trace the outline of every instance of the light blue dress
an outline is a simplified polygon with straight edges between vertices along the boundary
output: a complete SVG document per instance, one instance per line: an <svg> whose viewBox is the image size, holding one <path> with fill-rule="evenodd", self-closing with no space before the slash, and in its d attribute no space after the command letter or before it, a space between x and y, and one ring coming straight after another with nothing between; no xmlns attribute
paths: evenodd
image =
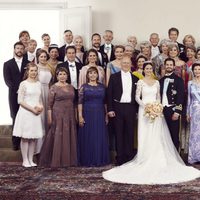
<svg viewBox="0 0 200 200"><path fill-rule="evenodd" d="M190 130L189 143L189 147L188 162L192 164L192 163L199 162L200 160L200 117L200 85L196 83L193 81L189 81L188 84L188 97L187 114L191 117L190 122Z"/></svg>
<svg viewBox="0 0 200 200"><path fill-rule="evenodd" d="M112 64L112 62L109 62L107 65L108 68L110 68L110 73L113 74L117 73L117 72L121 71L121 68L117 67Z"/></svg>

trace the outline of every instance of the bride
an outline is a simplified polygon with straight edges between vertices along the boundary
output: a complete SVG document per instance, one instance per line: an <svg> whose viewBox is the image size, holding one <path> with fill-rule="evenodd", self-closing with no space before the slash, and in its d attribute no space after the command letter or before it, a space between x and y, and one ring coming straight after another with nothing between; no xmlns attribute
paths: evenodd
<svg viewBox="0 0 200 200"><path fill-rule="evenodd" d="M164 117L157 117L152 123L144 114L144 108L147 103L152 103L158 101L160 102L160 86L158 81L152 78L153 67L151 62L145 62L143 66L144 73L145 75L144 79L138 81L137 85L136 96L136 100L139 104L138 123L138 152L134 159L118 167L113 168L107 171L103 172L103 178L113 182L133 184L163 184L176 183L188 181L200 177L200 171L192 167L189 167L185 165L174 146Z"/></svg>

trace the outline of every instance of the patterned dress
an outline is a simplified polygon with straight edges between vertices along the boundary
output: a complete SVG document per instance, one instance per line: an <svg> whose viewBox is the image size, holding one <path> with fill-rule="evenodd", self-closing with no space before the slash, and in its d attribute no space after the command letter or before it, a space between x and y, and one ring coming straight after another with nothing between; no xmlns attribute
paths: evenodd
<svg viewBox="0 0 200 200"><path fill-rule="evenodd" d="M105 93L105 88L103 84L99 84L96 86L92 86L88 84L83 84L79 92L79 104L82 104L83 108L83 117L85 121L84 126L79 128L78 137L78 148L79 164L82 166L92 167L96 167L105 165L109 164L108 136L106 124L105 119L105 109L104 105Z"/></svg>
<svg viewBox="0 0 200 200"><path fill-rule="evenodd" d="M187 114L191 117L190 122L190 128L189 145L189 149L188 162L192 164L192 163L199 162L200 160L200 123L199 125L200 117L200 85L196 83L194 82L196 81L189 81L188 84L188 97Z"/></svg>
<svg viewBox="0 0 200 200"><path fill-rule="evenodd" d="M40 165L46 167L60 167L77 166L77 139L76 124L74 106L74 88L70 85L68 85L61 87L54 84L49 91L49 99L48 110L52 110L52 123L47 135L46 135L41 151L40 161Z"/></svg>

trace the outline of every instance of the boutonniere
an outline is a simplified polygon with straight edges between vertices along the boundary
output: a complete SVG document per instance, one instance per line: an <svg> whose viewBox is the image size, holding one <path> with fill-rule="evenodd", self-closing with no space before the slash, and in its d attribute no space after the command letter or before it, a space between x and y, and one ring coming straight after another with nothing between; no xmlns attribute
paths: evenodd
<svg viewBox="0 0 200 200"><path fill-rule="evenodd" d="M169 79L169 83L174 83L174 79Z"/></svg>
<svg viewBox="0 0 200 200"><path fill-rule="evenodd" d="M176 95L177 93L177 91L172 89L173 90L171 90L173 95Z"/></svg>

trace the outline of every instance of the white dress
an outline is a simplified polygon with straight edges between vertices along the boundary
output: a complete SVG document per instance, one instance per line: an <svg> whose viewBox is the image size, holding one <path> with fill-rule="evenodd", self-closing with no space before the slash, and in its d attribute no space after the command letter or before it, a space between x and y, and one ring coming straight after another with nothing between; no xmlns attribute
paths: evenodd
<svg viewBox="0 0 200 200"><path fill-rule="evenodd" d="M183 182L191 180L200 177L200 171L192 167L189 167L185 165L174 146L164 117L160 117L156 118L154 122L150 122L144 115L144 105L151 102L160 101L160 86L157 80L151 87L142 80L139 80L137 84L136 99L139 105L138 122L138 152L133 160L118 167L116 167L107 171L103 172L103 178L113 182L133 184L166 184Z"/></svg>
<svg viewBox="0 0 200 200"><path fill-rule="evenodd" d="M27 139L33 139L42 138L43 136L42 124L41 115L36 115L21 106L20 106L16 118L13 131L13 136L21 137ZM20 102L25 102L29 105L34 107L40 105L41 91L41 85L39 81L35 82L30 82L26 80L22 82L21 81L18 92L18 103L20 104Z"/></svg>

